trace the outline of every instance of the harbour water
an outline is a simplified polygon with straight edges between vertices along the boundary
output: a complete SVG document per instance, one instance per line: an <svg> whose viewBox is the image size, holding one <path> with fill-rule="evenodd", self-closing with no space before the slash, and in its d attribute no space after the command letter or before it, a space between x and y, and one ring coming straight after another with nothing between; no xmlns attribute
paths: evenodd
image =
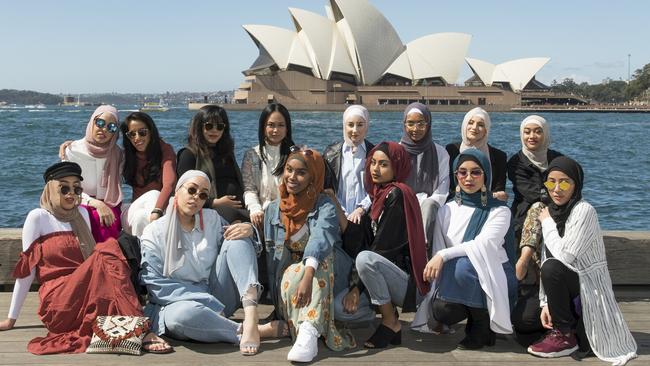
<svg viewBox="0 0 650 366"><path fill-rule="evenodd" d="M552 140L551 147L578 160L585 169L585 187L582 196L596 207L602 228L608 230L650 230L650 157L643 135L650 127L650 114L587 113L571 114L541 113L550 123ZM49 107L45 109L0 109L0 175L0 227L21 227L27 213L38 206L43 185L42 174L46 167L57 161L58 146L62 141L82 138L93 108ZM342 112L296 112L292 114L293 141L322 151L328 144L342 139ZM520 150L519 126L526 113L492 113L491 145L503 150L510 156ZM194 113L184 108L173 108L166 112L151 113L164 139L177 150L184 145L189 122ZM258 112L238 111L229 113L239 163L244 151L257 143ZM395 112L373 112L371 116L369 139L374 142L400 139L402 128L402 114ZM434 140L441 145L460 140L460 126L464 113L434 113L432 129ZM133 106L119 106L122 119ZM130 199L131 191L124 184L126 201Z"/></svg>

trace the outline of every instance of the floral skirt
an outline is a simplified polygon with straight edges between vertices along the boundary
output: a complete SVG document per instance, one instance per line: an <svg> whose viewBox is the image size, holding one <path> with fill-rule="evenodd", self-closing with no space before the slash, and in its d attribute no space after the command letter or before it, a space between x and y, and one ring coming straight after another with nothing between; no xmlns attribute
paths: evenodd
<svg viewBox="0 0 650 366"><path fill-rule="evenodd" d="M340 330L336 328L334 322L333 286L334 280L333 267L333 256L331 255L320 263L313 277L311 303L301 308L296 308L296 299L295 295L305 272L305 266L302 261L288 266L284 272L281 282L281 294L284 317L287 321L292 338L295 340L300 324L304 321L310 322L325 340L327 346L334 351L338 351L356 347L355 339L348 330Z"/></svg>

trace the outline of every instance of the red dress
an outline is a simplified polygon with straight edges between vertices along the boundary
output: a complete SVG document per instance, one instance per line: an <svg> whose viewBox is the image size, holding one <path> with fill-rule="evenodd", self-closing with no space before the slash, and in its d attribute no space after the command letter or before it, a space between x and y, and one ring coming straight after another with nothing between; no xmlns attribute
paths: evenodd
<svg viewBox="0 0 650 366"><path fill-rule="evenodd" d="M93 333L92 326L98 315L122 315L143 316L142 310L130 280L130 269L116 240L112 239L97 244L92 254L84 261L77 238L71 231L49 233L40 237L32 243L27 251L22 252L13 274L17 278L22 278L30 275L32 268L36 268L36 277L41 284L39 291L40 304L38 314L48 331L46 336L32 339L28 345L28 351L34 354L75 353L84 352L89 344Z"/></svg>

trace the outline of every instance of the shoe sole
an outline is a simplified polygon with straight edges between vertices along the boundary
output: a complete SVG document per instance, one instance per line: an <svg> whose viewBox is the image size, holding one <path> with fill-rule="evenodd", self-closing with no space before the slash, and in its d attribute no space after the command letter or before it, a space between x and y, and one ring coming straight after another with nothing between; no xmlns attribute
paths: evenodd
<svg viewBox="0 0 650 366"><path fill-rule="evenodd" d="M571 355L574 352L578 349L577 345L572 348L563 350L564 351L556 352L546 353L534 351L531 347L528 347L527 352L535 356L545 358L555 358L567 356Z"/></svg>

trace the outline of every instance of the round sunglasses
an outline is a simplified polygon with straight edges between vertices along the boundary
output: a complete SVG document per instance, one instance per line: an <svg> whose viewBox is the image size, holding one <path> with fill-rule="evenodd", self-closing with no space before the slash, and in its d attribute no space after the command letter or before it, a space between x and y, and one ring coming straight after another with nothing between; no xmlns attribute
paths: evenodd
<svg viewBox="0 0 650 366"><path fill-rule="evenodd" d="M142 138L147 136L148 132L148 129L146 128L142 128L135 131L128 131L126 134L126 135L129 139L133 139L137 136L142 137Z"/></svg>
<svg viewBox="0 0 650 366"><path fill-rule="evenodd" d="M76 195L79 196L83 193L83 188L79 186L77 186L73 188L70 187L65 185L63 185L60 187L60 191L61 195L65 195L64 196L72 192Z"/></svg>
<svg viewBox="0 0 650 366"><path fill-rule="evenodd" d="M192 186L189 187L183 186L186 190L189 195L193 196L198 195L198 198L203 201L204 201L208 199L208 193L204 191L200 192L198 190L196 187Z"/></svg>
<svg viewBox="0 0 650 366"><path fill-rule="evenodd" d="M483 175L483 171L479 169L474 169L470 170L464 169L460 169L455 172L455 173L458 178L465 178L469 175L474 178L478 178L482 176Z"/></svg>
<svg viewBox="0 0 650 366"><path fill-rule="evenodd" d="M221 122L216 123L210 122L205 122L203 125L204 129L207 131L211 130L215 128L219 131L223 131L226 127L226 124Z"/></svg>
<svg viewBox="0 0 650 366"><path fill-rule="evenodd" d="M106 128L106 130L112 134L116 133L118 129L118 125L114 122L111 122L107 123L107 121L101 118L96 118L95 120L95 124L98 128L102 129Z"/></svg>

